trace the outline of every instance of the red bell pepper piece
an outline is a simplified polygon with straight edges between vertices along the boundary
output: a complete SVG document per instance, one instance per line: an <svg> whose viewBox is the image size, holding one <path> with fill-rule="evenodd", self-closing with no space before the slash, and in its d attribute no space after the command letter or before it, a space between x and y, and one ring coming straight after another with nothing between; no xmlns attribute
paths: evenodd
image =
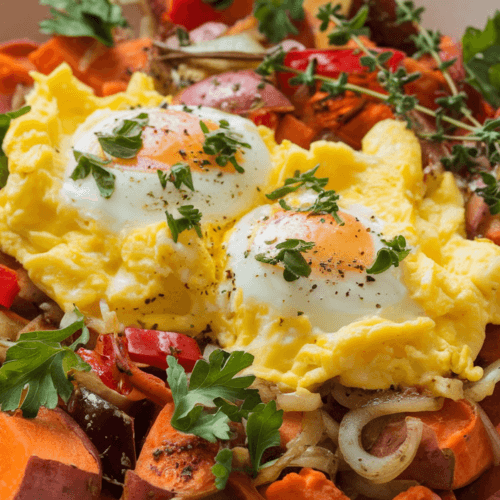
<svg viewBox="0 0 500 500"><path fill-rule="evenodd" d="M196 361L202 358L202 356L196 340L186 335L178 333L142 329L131 327L126 327L125 333L128 343L128 352L131 360L137 362L143 363L163 369L168 367L166 359L167 355L174 355L187 372L192 371Z"/></svg>
<svg viewBox="0 0 500 500"><path fill-rule="evenodd" d="M89 350L82 348L77 349L77 354L90 365L92 369L99 377L105 385L121 394L126 395L132 391L132 387L128 382L126 377L119 370L116 363L117 359L113 343L113 334L106 334L99 336L94 350Z"/></svg>
<svg viewBox="0 0 500 500"><path fill-rule="evenodd" d="M284 65L293 69L301 71L305 71L310 62L314 59L317 61L316 74L327 77L334 78L338 78L341 73L359 73L366 72L367 68L362 65L360 60L363 55L359 50L351 49L327 49L323 50L315 49L298 50L289 51L286 55L284 61ZM289 96L293 95L297 86L291 86L287 81L296 74L285 72L278 73L279 86L283 93ZM405 57L404 53L400 51L392 49L377 49L377 52L385 52L390 51L394 53L387 63L389 68L394 71Z"/></svg>
<svg viewBox="0 0 500 500"><path fill-rule="evenodd" d="M10 309L16 296L20 292L20 287L18 282L17 273L13 270L4 265L0 265L0 305Z"/></svg>

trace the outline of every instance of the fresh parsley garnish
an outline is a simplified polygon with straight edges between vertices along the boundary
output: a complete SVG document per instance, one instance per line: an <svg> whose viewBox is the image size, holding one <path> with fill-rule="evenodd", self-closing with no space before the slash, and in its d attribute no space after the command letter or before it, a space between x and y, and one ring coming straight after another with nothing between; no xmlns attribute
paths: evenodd
<svg viewBox="0 0 500 500"><path fill-rule="evenodd" d="M258 22L258 28L260 32L264 34L271 43L277 43L281 41L290 34L298 34L298 31L291 20L301 21L304 17L303 0L255 0L254 5L253 13Z"/></svg>
<svg viewBox="0 0 500 500"><path fill-rule="evenodd" d="M126 119L121 121L112 131L111 134L96 133L99 143L104 151L114 157L118 158L129 159L135 157L142 146L142 133L144 126L148 125L149 117L146 113L142 113L130 120Z"/></svg>
<svg viewBox="0 0 500 500"><path fill-rule="evenodd" d="M482 197L487 204L492 215L500 214L500 186L495 176L488 172L481 171L480 174L484 183L486 187L476 188L475 193Z"/></svg>
<svg viewBox="0 0 500 500"><path fill-rule="evenodd" d="M302 254L315 246L315 242L308 242L298 239L288 239L278 244L274 247L280 252L273 256L263 253L258 254L254 257L257 261L274 265L282 262L284 266L283 276L286 281L291 282L297 280L300 276L307 277L311 274L311 267Z"/></svg>
<svg viewBox="0 0 500 500"><path fill-rule="evenodd" d="M283 421L283 410L277 410L275 401L271 401L266 404L262 404L257 407L255 411L250 414L248 418L246 430L248 442L248 447L253 470L255 475L265 464L261 464L263 454L267 449L275 446L279 446L280 442L280 435L279 430Z"/></svg>
<svg viewBox="0 0 500 500"><path fill-rule="evenodd" d="M202 213L192 205L186 205L178 208L178 210L182 217L176 219L167 211L165 212L168 226L171 232L173 240L177 243L179 234L185 230L194 229L199 237L202 237L200 222L202 217Z"/></svg>
<svg viewBox="0 0 500 500"><path fill-rule="evenodd" d="M480 30L472 27L468 27L462 39L463 57L464 66L469 76L469 82L480 91L485 98L496 108L500 106L500 12L498 9L493 17L489 18L484 30Z"/></svg>
<svg viewBox="0 0 500 500"><path fill-rule="evenodd" d="M235 155L240 148L251 148L250 144L239 141L243 135L229 131L229 122L225 120L220 120L219 124L220 128L211 132L205 123L200 120L200 126L205 136L205 141L203 147L203 151L207 154L216 156L216 163L220 166L225 167L228 162L232 164L237 172L243 173L244 169L237 163Z"/></svg>
<svg viewBox="0 0 500 500"><path fill-rule="evenodd" d="M53 331L36 331L22 334L17 342L11 343L7 351L5 363L0 367L0 405L2 411L11 411L20 407L24 417L31 418L36 417L41 406L52 409L57 406L59 396L67 403L73 391L73 385L68 378L68 374L71 370L90 371L90 366L81 359L75 352L78 347L87 343L89 339L89 332L84 322L83 316L77 309L75 311L79 319L64 329ZM81 336L69 346L64 346L60 343L78 331L82 330ZM28 390L23 401L22 396L26 386Z"/></svg>
<svg viewBox="0 0 500 500"><path fill-rule="evenodd" d="M70 177L72 180L85 179L91 172L96 183L100 193L105 198L109 198L114 191L115 185L115 175L111 172L105 169L104 166L109 164L111 160L104 160L92 154L87 154L77 151L73 152L77 164Z"/></svg>
<svg viewBox="0 0 500 500"><path fill-rule="evenodd" d="M311 215L328 214L332 215L337 224L343 226L344 223L338 214L339 208L337 203L339 196L333 189L328 191L323 191L319 193L315 201L311 206L303 208L294 208L287 204L285 200L280 200L279 203L284 210L290 211L292 210L296 212L310 212Z"/></svg>
<svg viewBox="0 0 500 500"><path fill-rule="evenodd" d="M12 119L19 117L25 114L31 110L30 106L26 106L16 111L13 111L2 114L0 114L0 189L6 185L9 174L8 167L8 159L4 152L2 147L5 136L9 128Z"/></svg>
<svg viewBox="0 0 500 500"><path fill-rule="evenodd" d="M406 248L406 241L403 235L398 235L390 241L382 240L382 242L388 247L380 249L377 253L376 259L374 263L371 267L366 269L366 274L378 274L383 272L390 268L391 266L398 267L400 262L409 254L411 250Z"/></svg>
<svg viewBox="0 0 500 500"><path fill-rule="evenodd" d="M328 178L318 178L314 176L320 165L318 164L312 169L302 173L298 170L295 172L293 177L286 179L283 186L268 194L266 194L266 197L271 200L275 200L283 197L292 192L296 191L303 186L312 189L318 193L323 191L323 189L327 184L329 180Z"/></svg>
<svg viewBox="0 0 500 500"><path fill-rule="evenodd" d="M161 170L157 170L158 176L163 189L165 189L168 181L172 182L177 189L181 189L182 183L193 192L194 188L190 166L186 163L182 162L179 162L170 167L169 172L165 172Z"/></svg>
<svg viewBox="0 0 500 500"><path fill-rule="evenodd" d="M231 449L225 448L218 452L217 456L215 458L215 463L211 470L215 478L215 485L218 490L222 490L225 489L230 474L232 470L232 465L233 453Z"/></svg>
<svg viewBox="0 0 500 500"><path fill-rule="evenodd" d="M229 404L249 400L253 409L260 401L257 390L247 388L254 382L255 376L235 377L239 372L252 364L254 358L251 354L240 351L236 351L230 354L221 350L216 350L210 354L209 361L199 360L194 367L189 383L184 369L173 356L168 356L167 381L171 389L175 405L175 410L171 420L171 425L179 431L197 435L213 443L218 439L226 440L230 439L231 432L228 424L230 420L229 416L224 412L224 403ZM218 409L215 413L205 408Z"/></svg>
<svg viewBox="0 0 500 500"><path fill-rule="evenodd" d="M72 180L85 179L91 172L96 183L100 193L105 198L109 198L114 191L115 185L115 175L111 172L105 169L104 166L110 163L110 160L104 160L92 154L87 154L77 151L73 151L77 164L70 177Z"/></svg>
<svg viewBox="0 0 500 500"><path fill-rule="evenodd" d="M50 11L53 18L42 21L40 24L41 31L46 34L61 35L75 37L92 37L105 45L110 47L114 45L112 29L116 27L127 27L129 23L123 18L121 7L107 0L40 0L40 4L47 5L51 7Z"/></svg>

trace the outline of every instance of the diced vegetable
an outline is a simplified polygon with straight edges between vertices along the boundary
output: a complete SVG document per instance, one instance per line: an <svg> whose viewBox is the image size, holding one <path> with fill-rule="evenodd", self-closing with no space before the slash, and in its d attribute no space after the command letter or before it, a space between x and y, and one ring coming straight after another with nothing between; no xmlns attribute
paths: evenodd
<svg viewBox="0 0 500 500"><path fill-rule="evenodd" d="M5 266L0 265L0 305L9 308L12 304L16 296L20 290L20 287L18 283L17 275L15 271Z"/></svg>
<svg viewBox="0 0 500 500"><path fill-rule="evenodd" d="M125 334L127 341L128 353L132 361L147 364L165 370L168 366L166 359L167 355L173 355L183 367L188 372L192 371L196 361L202 358L201 352L195 339L186 335L179 333L140 329L141 328L126 327Z"/></svg>
<svg viewBox="0 0 500 500"><path fill-rule="evenodd" d="M406 491L401 493L394 498L394 500L441 500L441 497L429 489L423 486L414 486Z"/></svg>
<svg viewBox="0 0 500 500"><path fill-rule="evenodd" d="M0 411L0 445L4 452L0 465L0 499L5 500L61 500L98 500L101 487L101 468L98 453L85 434L75 422L60 409L50 410L41 408L36 419L24 419L19 411L11 416L7 413Z"/></svg>

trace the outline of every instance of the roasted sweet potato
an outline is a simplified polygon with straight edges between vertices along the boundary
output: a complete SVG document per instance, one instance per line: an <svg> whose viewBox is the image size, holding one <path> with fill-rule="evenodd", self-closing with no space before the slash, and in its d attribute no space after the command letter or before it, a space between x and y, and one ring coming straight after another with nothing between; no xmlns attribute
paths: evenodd
<svg viewBox="0 0 500 500"><path fill-rule="evenodd" d="M218 443L211 443L199 437L178 432L169 424L174 410L173 402L165 405L152 427L139 456L135 470L127 472L125 482L123 500L166 500L176 497L181 497L185 499L193 499L200 498L216 491L215 478L211 471L219 448Z"/></svg>
<svg viewBox="0 0 500 500"><path fill-rule="evenodd" d="M94 500L99 498L102 474L98 452L78 425L65 413L61 409L49 410L41 408L36 419L24 419L19 411L12 415L0 411L0 446L5 452L0 464L0 499L5 500L75 500Z"/></svg>

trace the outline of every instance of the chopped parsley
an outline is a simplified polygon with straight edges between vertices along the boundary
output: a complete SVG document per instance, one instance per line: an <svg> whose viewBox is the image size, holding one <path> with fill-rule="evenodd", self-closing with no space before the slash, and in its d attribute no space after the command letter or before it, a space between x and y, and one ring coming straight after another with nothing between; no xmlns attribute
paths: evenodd
<svg viewBox="0 0 500 500"><path fill-rule="evenodd" d="M366 269L366 274L378 274L388 270L391 266L398 267L400 262L412 251L406 247L406 241L403 235L398 235L390 241L382 240L382 242L388 247L380 249L377 253L376 259L374 263L371 267Z"/></svg>
<svg viewBox="0 0 500 500"><path fill-rule="evenodd" d="M215 478L215 485L218 490L223 490L225 487L229 478L232 468L233 450L226 448L221 450L220 450L215 458L215 463L211 470Z"/></svg>
<svg viewBox="0 0 500 500"><path fill-rule="evenodd" d="M85 179L91 172L96 183L100 193L105 198L109 198L114 191L115 185L115 175L111 172L105 169L104 166L110 163L110 160L103 160L95 155L82 153L78 151L73 151L77 164L70 177L72 180Z"/></svg>
<svg viewBox="0 0 500 500"><path fill-rule="evenodd" d="M298 34L298 30L294 25L292 20L301 21L304 17L303 0L256 0L254 3L253 13L258 22L258 28L260 32L264 34L271 43L277 43L281 41L290 34Z"/></svg>
<svg viewBox="0 0 500 500"><path fill-rule="evenodd" d="M192 191L194 191L194 187L191 172L190 166L186 163L182 162L178 162L171 167L168 173L161 170L157 170L158 176L163 189L165 189L168 181L172 182L175 188L180 189L183 184Z"/></svg>
<svg viewBox="0 0 500 500"><path fill-rule="evenodd" d="M179 234L185 230L194 229L199 237L202 237L200 222L202 217L202 213L192 205L186 205L178 208L178 210L182 217L176 219L167 211L165 212L168 226L171 232L173 240L177 243Z"/></svg>
<svg viewBox="0 0 500 500"><path fill-rule="evenodd" d="M83 315L75 308L78 320L63 329L54 331L39 331L23 333L16 342L7 342L0 339L0 344L9 344L5 362L0 368L0 405L2 411L11 411L21 408L24 417L31 418L36 417L41 406L52 409L57 407L60 396L66 403L71 396L74 388L68 377L68 373L73 370L84 371L90 371L90 366L81 359L75 352L78 347L87 343L89 339L89 332L84 322ZM60 343L80 330L82 331L81 336L69 346L64 346ZM27 386L27 392L23 400L23 392Z"/></svg>
<svg viewBox="0 0 500 500"><path fill-rule="evenodd" d="M237 163L235 155L240 148L251 148L250 144L240 141L242 135L229 130L229 122L225 120L220 120L219 124L220 128L211 132L206 124L200 120L200 126L205 136L205 141L203 147L203 151L207 154L216 156L216 163L220 166L225 167L228 162L232 164L237 172L243 173L244 169Z"/></svg>
<svg viewBox="0 0 500 500"><path fill-rule="evenodd" d="M53 18L45 20L40 23L40 28L43 33L51 35L59 35L75 37L92 37L105 45L110 47L114 45L113 34L113 28L118 27L127 27L128 23L122 15L122 11L121 7L107 0L40 0L40 5L48 5L51 7L50 11Z"/></svg>
<svg viewBox="0 0 500 500"><path fill-rule="evenodd" d="M287 282L296 281L300 276L307 277L311 274L311 267L302 254L315 246L315 242L308 242L298 239L288 239L283 242L277 244L275 248L280 251L274 256L263 253L258 254L254 257L257 261L274 265L282 263L284 267L283 277Z"/></svg>
<svg viewBox="0 0 500 500"><path fill-rule="evenodd" d="M126 119L121 121L112 131L111 134L96 133L99 142L103 150L107 153L116 158L129 159L135 157L137 153L142 147L142 132L144 127L148 124L149 118L146 113L142 113L130 120Z"/></svg>

